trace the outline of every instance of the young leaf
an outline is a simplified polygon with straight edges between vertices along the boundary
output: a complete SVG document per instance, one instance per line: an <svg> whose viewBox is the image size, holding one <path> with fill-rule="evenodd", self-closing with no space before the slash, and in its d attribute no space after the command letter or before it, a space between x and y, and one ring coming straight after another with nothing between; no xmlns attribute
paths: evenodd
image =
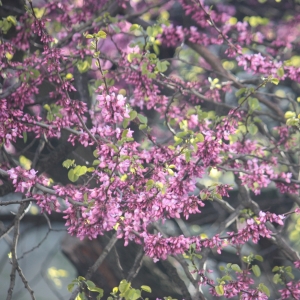
<svg viewBox="0 0 300 300"><path fill-rule="evenodd" d="M258 131L258 129L256 125L252 123L247 127L249 132L251 135L255 135Z"/></svg>
<svg viewBox="0 0 300 300"><path fill-rule="evenodd" d="M270 297L270 292L268 288L269 287L267 287L262 283L260 283L258 287L259 290L264 293L269 297Z"/></svg>
<svg viewBox="0 0 300 300"><path fill-rule="evenodd" d="M215 290L218 295L220 296L224 295L224 290L223 285L217 285L219 286L215 286Z"/></svg>
<svg viewBox="0 0 300 300"><path fill-rule="evenodd" d="M85 297L83 293L79 293L76 297L75 300L85 300Z"/></svg>
<svg viewBox="0 0 300 300"><path fill-rule="evenodd" d="M96 287L96 285L94 284L95 283L89 280L88 281L87 279L86 284L89 290L92 288Z"/></svg>
<svg viewBox="0 0 300 300"><path fill-rule="evenodd" d="M252 268L252 270L255 276L258 277L262 274L261 273L259 266L255 265L253 265Z"/></svg>
<svg viewBox="0 0 300 300"><path fill-rule="evenodd" d="M274 275L273 277L273 281L276 285L277 284L281 281L280 274L278 274L278 273Z"/></svg>
<svg viewBox="0 0 300 300"><path fill-rule="evenodd" d="M140 114L137 114L137 116L140 122L144 124L147 124L148 120L147 117L144 116Z"/></svg>
<svg viewBox="0 0 300 300"><path fill-rule="evenodd" d="M255 259L259 261L263 262L263 257L259 255L255 255Z"/></svg>
<svg viewBox="0 0 300 300"><path fill-rule="evenodd" d="M143 124L139 125L139 130L143 130L147 128L147 124Z"/></svg>
<svg viewBox="0 0 300 300"><path fill-rule="evenodd" d="M68 285L67 288L69 292L72 292L74 285L73 283L72 283Z"/></svg>
<svg viewBox="0 0 300 300"><path fill-rule="evenodd" d="M145 285L143 285L141 286L141 290L142 290L146 292L151 293L152 291L150 287Z"/></svg>
<svg viewBox="0 0 300 300"><path fill-rule="evenodd" d="M127 280L122 280L119 285L119 289L121 293L125 293L130 287L131 286L130 282L125 281Z"/></svg>
<svg viewBox="0 0 300 300"><path fill-rule="evenodd" d="M100 30L101 31L97 31L99 32L95 35L99 38L105 39L107 35L104 31Z"/></svg>
<svg viewBox="0 0 300 300"><path fill-rule="evenodd" d="M27 132L25 131L23 131L23 140L25 144L27 141Z"/></svg>
<svg viewBox="0 0 300 300"><path fill-rule="evenodd" d="M76 182L79 178L79 176L78 175L74 173L74 169L70 169L68 173L68 179L72 182Z"/></svg>
<svg viewBox="0 0 300 300"><path fill-rule="evenodd" d="M134 120L137 116L137 112L133 110L131 111L130 111L129 115L130 117L130 121Z"/></svg>
<svg viewBox="0 0 300 300"><path fill-rule="evenodd" d="M131 24L130 31L134 31L138 29L140 29L140 25L136 24L133 24L132 26Z"/></svg>
<svg viewBox="0 0 300 300"><path fill-rule="evenodd" d="M231 264L231 269L237 272L241 272L241 270L239 266L240 265L234 264L232 266Z"/></svg>
<svg viewBox="0 0 300 300"><path fill-rule="evenodd" d="M90 63L86 60L84 61L80 61L77 63L77 67L80 73L84 73L88 71L90 67Z"/></svg>
<svg viewBox="0 0 300 300"><path fill-rule="evenodd" d="M278 85L280 81L278 78L272 78L271 80L271 84L272 83L276 85Z"/></svg>
<svg viewBox="0 0 300 300"><path fill-rule="evenodd" d="M72 160L68 159L66 160L62 163L63 167L67 168L68 169L72 166L74 165L75 161L76 160Z"/></svg>
<svg viewBox="0 0 300 300"><path fill-rule="evenodd" d="M122 124L123 128L127 128L128 124L129 126L129 121L131 120L128 119L124 119Z"/></svg>
<svg viewBox="0 0 300 300"><path fill-rule="evenodd" d="M131 289L127 295L125 296L128 296L124 299L128 300L126 299L131 300L136 300L140 298L141 296L141 291L137 289Z"/></svg>

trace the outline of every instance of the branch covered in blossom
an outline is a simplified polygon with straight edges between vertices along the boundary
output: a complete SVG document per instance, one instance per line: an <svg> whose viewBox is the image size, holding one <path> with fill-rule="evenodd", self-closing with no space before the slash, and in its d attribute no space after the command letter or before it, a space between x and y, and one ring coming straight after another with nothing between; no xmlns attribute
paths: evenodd
<svg viewBox="0 0 300 300"><path fill-rule="evenodd" d="M299 268L299 249L294 241L286 236L299 220L299 139L300 135L299 81L299 15L287 4L280 4L291 12L289 16L278 21L269 17L243 16L243 9L226 2L210 7L211 1L161 1L149 2L91 0L83 2L49 1L43 4L33 1L16 17L8 14L0 23L1 38L0 43L2 83L0 97L0 194L22 193L22 200L0 200L0 207L16 204L22 209L30 202L36 203L42 213L50 214L54 211L63 216L68 233L82 239L94 239L113 231L113 237L85 278L89 281L119 238L126 245L134 243L143 247L126 279L133 279L141 267L143 255L151 257L155 263L161 259L186 298L191 296L168 258L172 255L181 264L187 277L197 291L196 297L205 298L207 294L232 298L240 295L241 299L268 299L272 295L298 298L299 285L288 264L293 264L294 269ZM276 246L282 265L272 266L275 284L284 285L272 294L266 285L254 279L262 274L257 263L263 259L258 253L265 241ZM16 251L21 212L12 226L3 231L6 236L14 228L11 278L8 299L12 298L16 273L20 275L26 288L34 300L33 292L19 267ZM237 261L211 274L205 263L215 256L220 256L233 249ZM272 191L279 199L288 198L290 205L282 201L280 207L273 205L271 197L263 202L258 198ZM213 215L210 229L203 231L201 223L209 214ZM255 0L245 4L248 11L264 5ZM80 286L71 295L74 300L80 291ZM181 256L193 267L188 269ZM169 224L177 224L173 233ZM182 16L178 24L176 15Z"/></svg>

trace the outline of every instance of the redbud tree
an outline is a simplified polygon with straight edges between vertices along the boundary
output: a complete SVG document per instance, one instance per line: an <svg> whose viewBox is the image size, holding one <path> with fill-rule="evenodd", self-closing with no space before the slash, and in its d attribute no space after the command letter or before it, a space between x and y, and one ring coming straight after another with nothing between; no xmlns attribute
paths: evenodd
<svg viewBox="0 0 300 300"><path fill-rule="evenodd" d="M86 275L82 274L69 285L70 299L87 299L93 296L101 297L106 286L96 286L90 279L119 239L123 241L123 252L130 243L140 245L144 252L135 260L133 273L137 274L144 255L156 262L170 260L182 271L182 299L300 299L299 215L300 119L300 53L300 18L298 1L262 0L234 1L201 0L141 1L126 0L44 1L11 2L2 0L0 28L1 89L0 98L0 195L22 193L22 200L1 201L0 206L18 204L18 209L10 224L1 229L1 238L9 234L13 241L10 254L11 270L7 299L13 299L16 276L20 276L31 299L35 299L35 294L18 263L18 240L21 221L30 203L34 203L51 219L51 212L59 213L64 220L68 233L81 239L93 239L110 233L110 239L101 255ZM119 286L113 289L110 299L137 299L146 297L151 290L148 286L133 288L128 280L122 280ZM209 215L214 216L204 231L191 230ZM231 252L235 261L226 261L223 254ZM213 259L218 262L213 269L207 262ZM167 230L171 223L176 225L176 231ZM278 265L271 259L275 252Z"/></svg>

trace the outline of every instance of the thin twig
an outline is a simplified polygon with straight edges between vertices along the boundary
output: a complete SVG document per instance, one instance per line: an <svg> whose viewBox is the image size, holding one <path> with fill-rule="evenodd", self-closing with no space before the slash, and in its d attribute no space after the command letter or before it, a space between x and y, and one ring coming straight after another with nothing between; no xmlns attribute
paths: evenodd
<svg viewBox="0 0 300 300"><path fill-rule="evenodd" d="M142 266L142 263L144 255L144 250L141 246L137 253L135 259L134 263L127 276L127 279L125 279L129 282L131 282L137 275Z"/></svg>
<svg viewBox="0 0 300 300"><path fill-rule="evenodd" d="M18 211L15 218L14 225L14 232L13 243L11 249L12 264L12 268L10 278L11 278L8 292L7 296L7 300L11 300L15 284L16 271L17 271L30 295L32 300L35 300L34 293L32 289L30 287L28 283L19 266L17 256L17 247L19 235L19 231L20 221L22 218L26 209L27 205L27 203L22 203L19 207Z"/></svg>

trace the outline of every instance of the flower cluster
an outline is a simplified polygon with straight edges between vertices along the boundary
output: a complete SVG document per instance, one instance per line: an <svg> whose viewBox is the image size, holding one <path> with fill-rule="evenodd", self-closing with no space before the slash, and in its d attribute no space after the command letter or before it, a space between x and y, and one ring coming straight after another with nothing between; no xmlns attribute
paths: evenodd
<svg viewBox="0 0 300 300"><path fill-rule="evenodd" d="M32 169L28 171L19 166L15 168L12 168L9 170L7 172L15 188L15 191L18 192L24 193L26 196L30 196L32 191L31 192L32 187L36 184L37 180L37 171L36 171Z"/></svg>

